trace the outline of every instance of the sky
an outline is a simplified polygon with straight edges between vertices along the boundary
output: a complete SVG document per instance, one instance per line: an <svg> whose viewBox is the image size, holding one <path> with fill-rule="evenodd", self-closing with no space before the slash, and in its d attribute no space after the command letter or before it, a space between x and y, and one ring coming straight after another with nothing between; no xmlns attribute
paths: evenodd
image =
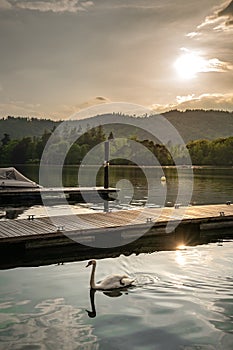
<svg viewBox="0 0 233 350"><path fill-rule="evenodd" d="M21 116L32 116L55 119L68 118L75 112L96 104L116 102L136 103L150 109L154 113L160 113L172 109L208 109L233 110L233 47L232 43L233 25L233 1L212 0L82 0L0 0L0 118L8 115Z"/></svg>

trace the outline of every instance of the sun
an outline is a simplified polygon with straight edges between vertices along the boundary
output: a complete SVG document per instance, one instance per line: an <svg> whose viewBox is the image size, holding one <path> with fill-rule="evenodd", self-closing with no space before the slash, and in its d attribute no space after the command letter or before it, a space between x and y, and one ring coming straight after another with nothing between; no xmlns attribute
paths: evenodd
<svg viewBox="0 0 233 350"><path fill-rule="evenodd" d="M180 77L184 79L191 79L196 77L198 72L205 72L208 64L208 62L196 52L192 52L188 50L185 50L185 54L184 52L175 62L174 65L177 72Z"/></svg>

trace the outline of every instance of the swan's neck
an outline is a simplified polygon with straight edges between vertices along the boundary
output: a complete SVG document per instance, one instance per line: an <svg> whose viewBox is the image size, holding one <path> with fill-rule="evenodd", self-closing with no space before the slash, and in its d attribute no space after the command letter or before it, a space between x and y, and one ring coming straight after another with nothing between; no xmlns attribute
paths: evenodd
<svg viewBox="0 0 233 350"><path fill-rule="evenodd" d="M92 269L90 281L90 287L94 289L96 289L95 280L95 275L96 265L92 265Z"/></svg>

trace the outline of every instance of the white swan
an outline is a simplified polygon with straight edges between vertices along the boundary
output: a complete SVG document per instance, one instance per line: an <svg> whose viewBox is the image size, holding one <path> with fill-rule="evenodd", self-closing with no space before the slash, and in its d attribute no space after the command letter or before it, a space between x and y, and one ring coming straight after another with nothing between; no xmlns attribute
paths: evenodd
<svg viewBox="0 0 233 350"><path fill-rule="evenodd" d="M99 283L95 284L95 280L96 260L90 260L86 266L87 267L91 265L92 265L92 270L90 280L90 285L91 289L100 290L108 290L122 288L128 286L130 286L135 280L126 275L115 274L113 275L107 276L104 280Z"/></svg>

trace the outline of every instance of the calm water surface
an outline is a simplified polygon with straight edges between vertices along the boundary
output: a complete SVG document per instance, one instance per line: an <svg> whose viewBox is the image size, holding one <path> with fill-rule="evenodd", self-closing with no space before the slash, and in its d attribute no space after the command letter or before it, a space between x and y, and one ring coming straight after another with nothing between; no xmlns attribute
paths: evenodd
<svg viewBox="0 0 233 350"><path fill-rule="evenodd" d="M136 201L149 204L162 206L176 202L178 189L177 173L176 168L172 167L162 168L158 167L144 168L121 166L110 166L110 186L120 188L120 192L118 200L114 205L119 203L123 205L135 205ZM193 169L194 178L190 178L190 170L186 168L180 168L180 180L188 192L193 183L193 189L191 203L192 205L224 203L229 200L233 202L233 167L225 168L201 167L197 167ZM26 217L30 214L35 214L37 217L46 215L42 206L36 206L29 208L21 207L13 211L8 206L7 213L8 218ZM63 171L63 186L78 186L78 174L79 168L74 166L66 166ZM18 169L25 175L34 181L39 182L39 170L38 166L19 166ZM51 167L47 179L47 184L52 187L56 185L57 181L57 167ZM96 181L96 186L103 186L103 169L100 169ZM85 177L86 183L83 185L90 186L91 167L87 167ZM63 208L54 207L56 215L62 214ZM76 205L70 207L76 214L80 207ZM166 182L161 181L162 175L166 175ZM184 204L186 199L180 197L180 203ZM151 186L148 194L148 183L147 179L149 179ZM5 208L0 208L0 214ZM187 191L183 191L184 198ZM5 219L4 214L1 219ZM82 212L85 211L82 207Z"/></svg>
<svg viewBox="0 0 233 350"><path fill-rule="evenodd" d="M135 287L109 294L98 291L90 296L89 283L90 269L85 268L86 262L79 262L33 268L19 268L0 272L0 349L24 350L73 349L128 350L136 349L181 350L233 350L233 241L218 244L210 244L169 252L161 252L100 260L97 264L97 280L101 280L106 275L112 273L126 273L136 278ZM223 203L228 200L233 201L233 168L196 168L194 172L194 189L192 199L193 204ZM150 175L154 182L152 203L163 205L162 195L166 190L166 202L175 200L177 193L177 173L173 167L162 169L149 169ZM146 179L141 169L125 167L112 167L110 171L110 186L116 186L122 178L131 181L134 189L133 194L134 200L144 200L148 196ZM66 167L64 171L64 186L77 186L77 167ZM20 208L13 218L36 212L37 217L44 215L42 205L29 208ZM18 169L34 181L38 181L38 170L35 166ZM182 180L186 187L190 185L188 171L184 168L182 172ZM56 178L56 169L51 169L50 178L52 187ZM103 175L100 170L96 185L103 185ZM167 179L166 183L161 183L160 178L164 173ZM122 189L127 194L127 180ZM121 200L127 201L123 194ZM12 209L6 208L9 214Z"/></svg>
<svg viewBox="0 0 233 350"><path fill-rule="evenodd" d="M118 258L97 261L97 281L110 273L127 273L136 278L135 287L113 294L107 295L100 291L96 292L91 303L89 289L90 268L85 268L86 262L79 262L33 268L20 268L0 272L1 292L0 297L1 349L96 349L150 349L183 350L233 350L233 277L232 262L233 242L224 242L220 244L214 244L192 247L182 250L149 254L132 255L128 257L122 256Z"/></svg>
<svg viewBox="0 0 233 350"><path fill-rule="evenodd" d="M148 195L147 186L148 186L147 179L151 180L153 193L152 196L154 204L163 204L163 194L166 193L166 201L172 201L176 200L178 183L177 178L177 171L175 167L158 167L144 168L124 166L110 166L109 174L110 186L122 185L118 182L122 180L127 180L131 183L134 190L134 198L141 199ZM193 191L192 202L196 204L221 203L233 198L233 167L224 168L216 167L193 167ZM79 168L74 166L68 166L63 168L63 182L64 186L78 186L78 174ZM39 181L39 174L38 167L34 166L24 167L20 168L27 176L37 182ZM181 182L188 188L192 180L190 177L190 169L180 167L179 170L181 178ZM55 167L50 170L48 178L46 178L46 182L48 181L50 186L54 186L56 182L57 168ZM103 186L103 169L100 169L96 181L96 186ZM90 186L91 168L86 168L86 183L83 185ZM165 175L167 180L166 183L161 183L161 176Z"/></svg>

